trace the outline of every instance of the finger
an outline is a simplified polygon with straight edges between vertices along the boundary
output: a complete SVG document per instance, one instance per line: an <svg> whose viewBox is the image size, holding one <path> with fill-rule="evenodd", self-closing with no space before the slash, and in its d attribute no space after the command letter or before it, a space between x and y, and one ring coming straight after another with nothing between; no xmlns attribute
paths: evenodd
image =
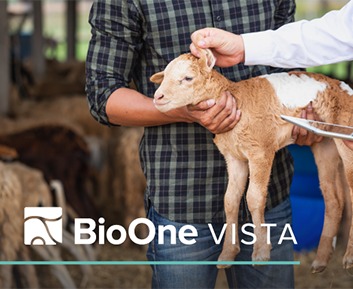
<svg viewBox="0 0 353 289"><path fill-rule="evenodd" d="M306 136L308 133L308 131L302 128L300 128L299 131L299 135L302 136ZM306 110L302 110L301 118L302 118L306 119Z"/></svg>
<svg viewBox="0 0 353 289"><path fill-rule="evenodd" d="M191 34L191 38L192 42L196 42L197 36L199 34L201 34L203 37L207 37L210 33L209 29L205 28L203 29L201 29L197 30Z"/></svg>
<svg viewBox="0 0 353 289"><path fill-rule="evenodd" d="M315 142L320 142L322 141L322 137L316 135L316 134L309 132L308 132L307 136L306 145L311 145ZM309 120L314 120L318 119L318 118L312 107L312 102L310 102L306 110L306 118Z"/></svg>
<svg viewBox="0 0 353 289"><path fill-rule="evenodd" d="M233 111L233 102L230 98L227 92L225 95L224 104L221 104L220 108L222 109L215 115L214 115L210 124L207 128L214 133L219 133L220 129L220 125L225 121L225 119L231 115ZM224 127L228 124L223 124Z"/></svg>
<svg viewBox="0 0 353 289"><path fill-rule="evenodd" d="M235 125L240 121L241 115L242 114L241 110L237 110L236 117L236 118L233 124L230 125L230 128L234 128Z"/></svg>
<svg viewBox="0 0 353 289"><path fill-rule="evenodd" d="M214 129L219 126L215 124L214 117L225 107L226 101L226 95L223 91L223 95L219 101L210 108L209 108L205 110L199 110L195 109L199 106L190 106L190 110L188 105L189 113L198 119L199 119L199 124L200 124L209 130L213 132L213 128ZM202 105L200 102L198 105Z"/></svg>
<svg viewBox="0 0 353 289"><path fill-rule="evenodd" d="M317 135L311 132L308 132L307 135L306 139L304 143L305 145L309 145L309 146L313 144L315 141L316 143L316 141L318 137Z"/></svg>
<svg viewBox="0 0 353 289"><path fill-rule="evenodd" d="M229 91L225 92L225 105L222 110L220 110L218 114L215 115L214 120L216 123L220 124L229 116L234 112L236 113L236 106L234 100L234 99L230 93Z"/></svg>
<svg viewBox="0 0 353 289"><path fill-rule="evenodd" d="M221 99L212 107L208 109L207 113L209 114L209 118L210 116L213 120L226 106L227 102L227 93L223 91Z"/></svg>
<svg viewBox="0 0 353 289"><path fill-rule="evenodd" d="M317 143L322 142L323 138L323 136L317 136L316 141Z"/></svg>
<svg viewBox="0 0 353 289"><path fill-rule="evenodd" d="M193 55L199 58L200 58L200 55L198 50L192 42L189 47L190 50Z"/></svg>
<svg viewBox="0 0 353 289"><path fill-rule="evenodd" d="M241 110L236 110L236 112L235 119L228 125L229 126L224 129L227 131L228 131L234 128L239 121L241 117Z"/></svg>
<svg viewBox="0 0 353 289"><path fill-rule="evenodd" d="M201 48L205 49L210 48L217 48L222 45L220 37L212 36L203 39L197 42L197 45Z"/></svg>
<svg viewBox="0 0 353 289"><path fill-rule="evenodd" d="M299 128L298 126L294 126L293 130L292 131L292 138L294 141L294 143L298 144L297 141L298 140Z"/></svg>
<svg viewBox="0 0 353 289"><path fill-rule="evenodd" d="M312 102L311 101L307 107L306 112L306 118L309 120L315 120L312 106Z"/></svg>
<svg viewBox="0 0 353 289"><path fill-rule="evenodd" d="M202 101L199 103L195 105L188 105L187 107L189 111L204 111L209 109L215 105L215 100L213 99L207 99L209 100Z"/></svg>
<svg viewBox="0 0 353 289"><path fill-rule="evenodd" d="M235 126L239 120L240 119L241 111L237 109L236 103L232 101L233 105L232 106L232 110L231 114L224 118L222 122L222 119L221 122L217 130L218 130L218 133L226 132L235 127ZM232 98L234 99L233 96Z"/></svg>

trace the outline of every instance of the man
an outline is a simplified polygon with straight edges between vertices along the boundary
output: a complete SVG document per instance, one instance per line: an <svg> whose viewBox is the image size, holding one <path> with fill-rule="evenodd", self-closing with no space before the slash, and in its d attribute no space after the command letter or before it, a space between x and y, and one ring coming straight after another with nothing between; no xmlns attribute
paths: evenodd
<svg viewBox="0 0 353 289"><path fill-rule="evenodd" d="M163 115L154 106L152 98L157 86L149 81L150 76L164 69L171 60L189 50L191 32L206 26L211 26L237 33L242 33L276 28L294 20L295 5L294 0L270 1L200 1L177 1L97 0L93 5L90 15L92 35L87 58L87 91L90 110L94 118L102 124L109 125L144 126L145 132L140 145L140 159L147 182L145 197L146 212L158 231L158 225L174 225L177 229L186 224L192 224L197 230L198 236L194 245L184 245L178 238L175 244L171 244L170 235L165 235L164 244L159 244L157 239L151 242L147 254L149 261L216 261L222 248L222 244L215 244L207 224L212 222L217 238L220 234L225 220L223 201L227 183L226 163L213 142L213 134L225 132L233 128L239 120L241 114L229 93L225 92L223 98L216 105L212 98L195 106L186 106ZM277 153L273 166L265 216L267 222L278 223L277 227L271 230L273 247L271 260L293 260L293 245L289 240L278 247L277 243L285 223L291 223L291 210L288 196L293 173L293 160L286 148ZM217 277L216 266L193 266L153 265L152 288L213 288ZM294 287L292 266L234 266L226 272L230 287L279 288ZM234 82L252 77L282 70L263 66L246 66L242 65L217 70ZM236 260L251 260L252 246L243 246ZM251 218L247 211L245 197L240 208L240 224ZM310 143L316 139L311 135L298 137L299 142ZM132 77L138 91L128 88ZM247 238L239 230L239 238Z"/></svg>

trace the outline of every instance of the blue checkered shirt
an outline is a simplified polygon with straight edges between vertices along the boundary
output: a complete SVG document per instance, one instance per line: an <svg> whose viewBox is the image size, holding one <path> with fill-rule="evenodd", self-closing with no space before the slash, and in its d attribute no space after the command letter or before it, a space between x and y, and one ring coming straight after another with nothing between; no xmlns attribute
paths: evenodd
<svg viewBox="0 0 353 289"><path fill-rule="evenodd" d="M96 120L105 125L109 125L105 109L108 97L116 90L122 87L128 87L132 78L138 91L151 98L158 86L148 80L153 74L163 70L169 62L181 54L189 52L190 36L195 30L207 27L217 27L238 34L277 28L284 24L294 20L295 0L241 0L229 1L195 0L190 1L178 0L174 1L158 0L99 0L94 2L88 19L92 27L92 36L89 47L86 66L87 79L86 92L91 113ZM174 123L172 124L145 128L139 151L142 168L147 180L147 188L145 194L146 210L152 204L159 214L172 221L190 223L225 223L225 217L223 201L228 179L225 160L213 142L213 134L197 123ZM276 154L272 169L271 179L269 184L266 210L272 209L288 197L294 168L292 156L285 147ZM265 74L282 71L283 70L262 66L247 66L240 64L229 68L215 68L231 81L238 81ZM245 219L247 214L246 201L243 197L240 210L240 219Z"/></svg>

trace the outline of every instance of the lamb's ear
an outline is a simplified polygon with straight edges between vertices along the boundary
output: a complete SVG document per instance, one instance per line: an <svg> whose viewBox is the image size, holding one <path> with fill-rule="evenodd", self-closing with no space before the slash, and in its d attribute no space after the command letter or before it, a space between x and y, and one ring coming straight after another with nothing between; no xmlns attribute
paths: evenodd
<svg viewBox="0 0 353 289"><path fill-rule="evenodd" d="M216 60L211 50L210 49L206 49L204 50L206 53L206 60L207 66L209 70L212 70L215 64Z"/></svg>
<svg viewBox="0 0 353 289"><path fill-rule="evenodd" d="M211 50L207 49L203 49L198 46L197 43L204 38L202 34L198 33L196 37L196 43L194 42L195 47L198 49L200 56L200 62L203 67L208 71L211 71L215 64L216 60Z"/></svg>
<svg viewBox="0 0 353 289"><path fill-rule="evenodd" d="M161 84L164 78L164 71L157 73L151 76L150 81L154 83Z"/></svg>

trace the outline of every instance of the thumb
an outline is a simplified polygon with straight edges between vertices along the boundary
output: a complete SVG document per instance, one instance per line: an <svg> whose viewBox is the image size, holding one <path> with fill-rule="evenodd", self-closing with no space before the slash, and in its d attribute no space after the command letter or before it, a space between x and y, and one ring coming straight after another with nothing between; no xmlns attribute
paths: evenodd
<svg viewBox="0 0 353 289"><path fill-rule="evenodd" d="M211 48L217 48L221 47L223 43L221 38L216 36L208 36L201 40L197 43L199 47L204 49Z"/></svg>
<svg viewBox="0 0 353 289"><path fill-rule="evenodd" d="M203 111L208 109L215 105L215 101L214 99L210 99L208 100L202 101L199 103L195 105L188 105L189 112L190 111L202 110Z"/></svg>

